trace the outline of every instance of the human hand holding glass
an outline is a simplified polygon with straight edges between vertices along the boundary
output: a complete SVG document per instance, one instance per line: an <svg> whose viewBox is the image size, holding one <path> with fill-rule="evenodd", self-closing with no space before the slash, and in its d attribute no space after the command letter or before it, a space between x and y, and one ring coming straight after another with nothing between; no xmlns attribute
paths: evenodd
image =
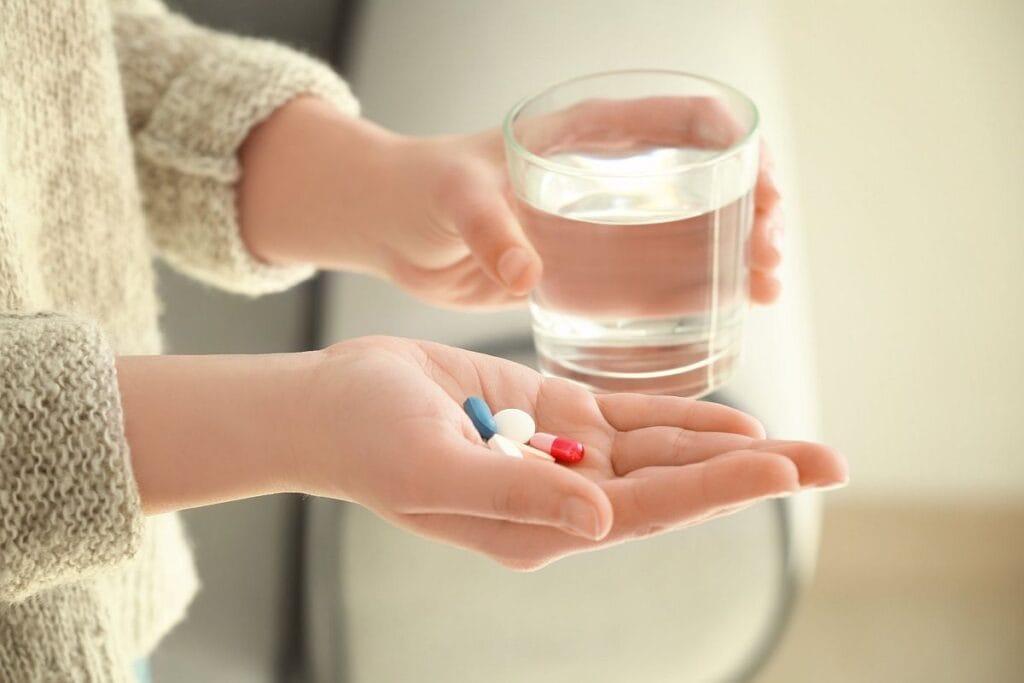
<svg viewBox="0 0 1024 683"><path fill-rule="evenodd" d="M308 262L322 267L369 272L389 280L426 302L446 307L495 308L521 305L542 276L540 257L525 236L516 216L501 128L471 134L434 137L400 136L365 120L342 115L315 98L305 96L286 105L252 133L242 149L243 173L239 189L239 207L243 233L250 250L270 262ZM774 272L781 259L779 195L767 156L761 156L756 193L756 209L750 243L750 298L766 305L777 298L780 286ZM579 112L599 123L608 116L600 106Z"/></svg>

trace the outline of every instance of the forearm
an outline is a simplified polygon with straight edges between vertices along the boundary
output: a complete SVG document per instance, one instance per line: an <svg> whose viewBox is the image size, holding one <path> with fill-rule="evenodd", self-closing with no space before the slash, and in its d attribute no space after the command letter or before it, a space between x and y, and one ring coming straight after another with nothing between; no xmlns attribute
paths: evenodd
<svg viewBox="0 0 1024 683"><path fill-rule="evenodd" d="M239 152L243 171L236 191L242 236L251 253L271 264L308 263L325 268L353 270L381 274L380 251L373 239L386 203L397 201L389 193L387 179L391 156L401 138L368 121L344 113L314 97L298 97L279 109L248 135Z"/></svg>
<svg viewBox="0 0 1024 683"><path fill-rule="evenodd" d="M118 381L132 463L145 514L155 514L273 493L298 490L295 479L293 423L289 396L303 396L300 388L315 366L317 354L312 353L253 356L129 356L117 358Z"/></svg>

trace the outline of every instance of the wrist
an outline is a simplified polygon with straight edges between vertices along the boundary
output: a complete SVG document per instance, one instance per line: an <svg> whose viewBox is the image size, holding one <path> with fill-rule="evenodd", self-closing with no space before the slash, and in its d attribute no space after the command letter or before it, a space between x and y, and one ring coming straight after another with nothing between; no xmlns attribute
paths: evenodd
<svg viewBox="0 0 1024 683"><path fill-rule="evenodd" d="M269 263L308 263L319 267L379 273L376 238L383 208L395 199L389 180L394 174L393 151L404 138L366 120L341 113L327 103L309 95L288 102L250 132L239 151L242 173L236 192L241 235L252 254Z"/></svg>
<svg viewBox="0 0 1024 683"><path fill-rule="evenodd" d="M293 440L294 416L307 368L311 366L310 354L276 354L261 356L145 356L117 358L117 368L125 430L134 472L146 514L153 514L279 492L299 490L296 461L301 450Z"/></svg>

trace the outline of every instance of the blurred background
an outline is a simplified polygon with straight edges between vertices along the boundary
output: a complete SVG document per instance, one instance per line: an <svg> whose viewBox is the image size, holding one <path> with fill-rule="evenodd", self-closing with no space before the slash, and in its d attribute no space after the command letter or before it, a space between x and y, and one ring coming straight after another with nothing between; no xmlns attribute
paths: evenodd
<svg viewBox="0 0 1024 683"><path fill-rule="evenodd" d="M825 440L850 457L853 483L823 502L814 497L763 506L705 526L561 562L534 575L512 575L464 553L420 541L343 505L282 495L187 513L205 586L187 621L154 656L155 680L246 681L568 680L695 681L1019 681L1024 669L1024 471L1015 427L1024 423L1024 328L1019 300L1024 286L1024 2L913 0L898 2L576 0L566 1L376 0L178 1L171 4L210 25L287 42L329 60L350 79L368 117L407 134L466 132L496 125L514 101L550 82L587 72L641 66L682 69L720 78L749 93L760 106L781 173L788 223L785 301L752 314L743 371L722 397L760 416L775 435ZM433 311L370 279L332 274L285 294L252 301L220 294L161 269L169 352L188 353L289 351L376 332L429 338L531 361L526 314L463 316Z"/></svg>

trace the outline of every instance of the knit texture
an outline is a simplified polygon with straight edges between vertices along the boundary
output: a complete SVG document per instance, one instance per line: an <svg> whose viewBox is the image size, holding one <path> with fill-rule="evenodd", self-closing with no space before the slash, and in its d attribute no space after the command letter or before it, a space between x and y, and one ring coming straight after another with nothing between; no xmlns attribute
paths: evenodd
<svg viewBox="0 0 1024 683"><path fill-rule="evenodd" d="M19 601L37 591L110 567L136 551L141 533L140 503L131 476L111 353L97 327L71 318L44 314L21 316L9 314L0 319L0 380L4 389L0 396L0 481L7 485L0 489L0 548L4 549L0 578L0 600Z"/></svg>
<svg viewBox="0 0 1024 683"><path fill-rule="evenodd" d="M115 2L119 9L115 32L131 127L134 133L137 167L152 239L161 253L175 268L218 287L245 294L257 294L284 289L313 274L308 266L272 266L253 259L241 241L236 227L234 186L241 173L236 153L249 129L297 94L314 94L346 112L357 113L358 107L346 85L327 67L271 42L212 33L166 12L158 2Z"/></svg>
<svg viewBox="0 0 1024 683"><path fill-rule="evenodd" d="M132 682L131 663L147 653L182 616L198 584L177 515L143 519L124 432L114 362L115 355L160 353L158 310L151 260L156 253L181 270L212 284L250 295L287 288L312 272L307 266L271 266L253 257L242 242L235 215L235 188L240 172L236 151L251 129L292 97L314 93L353 115L357 108L345 84L321 63L272 43L217 34L194 25L151 0L0 0L0 299L0 682L45 681Z"/></svg>

